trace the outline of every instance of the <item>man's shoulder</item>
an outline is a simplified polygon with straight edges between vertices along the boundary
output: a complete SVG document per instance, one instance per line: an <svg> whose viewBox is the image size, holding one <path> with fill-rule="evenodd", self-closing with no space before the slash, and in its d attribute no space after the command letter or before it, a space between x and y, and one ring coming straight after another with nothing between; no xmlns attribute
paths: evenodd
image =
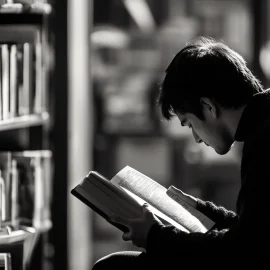
<svg viewBox="0 0 270 270"><path fill-rule="evenodd" d="M270 136L269 138L270 132L270 114L267 119L266 117L264 120L265 121L262 121L260 126L255 130L252 136L253 138L259 140L259 141L263 141L267 140L270 144Z"/></svg>
<svg viewBox="0 0 270 270"><path fill-rule="evenodd" d="M262 152L268 150L270 150L270 116L269 119L267 119L259 126L251 132L244 142L243 156L246 151L250 152ZM270 156L270 151L269 154Z"/></svg>

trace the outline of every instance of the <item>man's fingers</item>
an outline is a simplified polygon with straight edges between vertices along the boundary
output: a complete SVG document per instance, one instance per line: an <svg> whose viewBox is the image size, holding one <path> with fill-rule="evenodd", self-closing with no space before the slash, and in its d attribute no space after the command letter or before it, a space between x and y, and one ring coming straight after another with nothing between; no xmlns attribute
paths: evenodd
<svg viewBox="0 0 270 270"><path fill-rule="evenodd" d="M151 211L150 206L150 205L146 203L144 204L143 205L143 214L144 216L149 215L153 215L155 214Z"/></svg>
<svg viewBox="0 0 270 270"><path fill-rule="evenodd" d="M144 203L143 206L143 211L145 212L149 211L149 204L148 203Z"/></svg>
<svg viewBox="0 0 270 270"><path fill-rule="evenodd" d="M184 201L190 205L196 208L197 204L197 199L194 197L173 186L171 186L171 189L174 190L174 191L178 196L179 197Z"/></svg>

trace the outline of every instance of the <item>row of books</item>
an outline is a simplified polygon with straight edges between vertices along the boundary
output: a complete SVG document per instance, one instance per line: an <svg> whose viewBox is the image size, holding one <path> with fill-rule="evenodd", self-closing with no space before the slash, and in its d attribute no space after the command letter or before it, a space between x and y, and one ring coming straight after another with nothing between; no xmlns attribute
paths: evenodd
<svg viewBox="0 0 270 270"><path fill-rule="evenodd" d="M4 120L20 116L32 114L39 114L46 111L46 87L45 80L46 72L43 61L42 46L40 42L33 44L29 43L19 44L1 44L0 49L0 120Z"/></svg>
<svg viewBox="0 0 270 270"><path fill-rule="evenodd" d="M52 9L48 2L49 1L43 0L21 0L23 1L17 0L16 1L10 0L0 0L0 13L25 13L32 12L45 13L50 13Z"/></svg>
<svg viewBox="0 0 270 270"><path fill-rule="evenodd" d="M36 151L10 152L0 152L0 214L1 229L10 226L14 230L18 229L22 226L32 227L40 231L48 231L51 227L51 214L50 207L52 191L51 180L52 164L51 160L52 156L51 151L47 150L40 150Z"/></svg>

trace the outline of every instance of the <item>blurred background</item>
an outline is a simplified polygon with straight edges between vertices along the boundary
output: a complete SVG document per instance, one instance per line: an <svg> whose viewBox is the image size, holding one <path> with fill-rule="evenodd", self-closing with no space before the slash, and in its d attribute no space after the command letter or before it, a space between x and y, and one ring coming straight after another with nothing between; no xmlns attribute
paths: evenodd
<svg viewBox="0 0 270 270"><path fill-rule="evenodd" d="M107 1L95 0L93 4L93 23L90 36L91 51L90 56L91 78L91 89L93 96L94 119L93 124L93 159L92 167L110 178L127 164L139 170L165 186L174 185L188 193L234 210L238 191L240 186L240 170L241 144L236 144L226 156L219 156L210 148L195 142L189 130L180 127L178 119L167 122L161 120L160 112L156 106L157 93L166 68L176 53L190 40L198 36L209 36L223 41L243 56L251 69L263 83L265 87L269 86L269 62L267 58L269 51L268 41L270 32L269 23L270 1L230 0L137 0ZM131 244L123 242L120 233L94 213L92 217L92 225L93 261L111 252L120 250L135 249Z"/></svg>
<svg viewBox="0 0 270 270"><path fill-rule="evenodd" d="M207 200L234 210L240 185L240 174L241 144L237 143L226 156L218 156L212 149L201 144L196 144L189 129L182 128L176 119L169 122L164 121L156 104L158 91L166 68L176 53L183 48L188 41L199 36L209 36L223 41L245 58L250 68L266 87L270 86L270 0L76 0L48 1L42 0L8 1L0 0L0 43L33 43L35 47L35 72L33 76L37 77L34 89L42 89L41 93L35 90L35 110L31 113L39 119L13 117L9 121L1 116L0 127L0 151L44 151L50 159L50 177L42 180L51 183L44 198L51 226L41 230L34 221L31 227L39 231L39 238L33 252L32 259L24 269L90 269L96 260L112 252L124 250L139 250L128 242L122 241L122 234L70 194L70 190L78 184L90 170L95 170L110 179L127 164L167 187L173 185L194 196ZM27 65L22 67L23 74L33 74ZM39 100L42 106L36 107ZM41 58L36 57L40 51ZM5 56L2 52L2 63Z"/></svg>

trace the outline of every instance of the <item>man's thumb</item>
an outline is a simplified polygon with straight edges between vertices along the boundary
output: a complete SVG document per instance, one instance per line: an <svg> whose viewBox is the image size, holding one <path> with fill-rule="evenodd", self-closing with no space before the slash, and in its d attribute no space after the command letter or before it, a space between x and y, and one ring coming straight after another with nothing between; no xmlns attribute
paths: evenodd
<svg viewBox="0 0 270 270"><path fill-rule="evenodd" d="M148 203L144 203L143 206L143 210L146 211L149 209L149 204Z"/></svg>

